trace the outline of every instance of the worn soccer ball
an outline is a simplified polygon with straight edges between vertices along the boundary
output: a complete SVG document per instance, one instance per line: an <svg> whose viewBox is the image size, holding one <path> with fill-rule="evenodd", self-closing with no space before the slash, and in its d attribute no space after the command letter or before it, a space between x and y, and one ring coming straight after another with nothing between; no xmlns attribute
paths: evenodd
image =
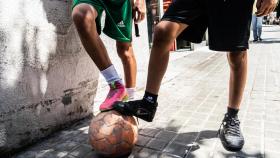
<svg viewBox="0 0 280 158"><path fill-rule="evenodd" d="M137 124L133 116L125 116L113 110L106 112L102 112L100 113L92 119L89 129L89 140L91 145L96 152L101 155L107 157L119 157L124 156L130 154L137 140L138 134L138 129Z"/></svg>

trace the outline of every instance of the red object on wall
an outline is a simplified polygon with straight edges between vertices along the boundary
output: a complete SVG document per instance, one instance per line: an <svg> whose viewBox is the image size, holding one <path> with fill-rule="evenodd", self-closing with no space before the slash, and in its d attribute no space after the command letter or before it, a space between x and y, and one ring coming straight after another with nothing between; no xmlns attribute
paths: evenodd
<svg viewBox="0 0 280 158"><path fill-rule="evenodd" d="M176 39L175 39L170 49L170 51L176 51L177 49L177 44Z"/></svg>
<svg viewBox="0 0 280 158"><path fill-rule="evenodd" d="M164 13L166 11L172 2L172 0L163 0L163 5Z"/></svg>

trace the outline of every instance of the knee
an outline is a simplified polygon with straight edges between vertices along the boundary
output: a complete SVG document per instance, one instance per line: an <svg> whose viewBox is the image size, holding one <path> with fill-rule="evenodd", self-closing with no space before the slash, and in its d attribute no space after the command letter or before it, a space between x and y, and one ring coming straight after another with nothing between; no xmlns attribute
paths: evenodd
<svg viewBox="0 0 280 158"><path fill-rule="evenodd" d="M239 70L239 68L245 65L246 63L247 65L247 52L245 51L239 51L237 52L233 52L228 54L228 56L229 64L232 70L237 70L235 71Z"/></svg>
<svg viewBox="0 0 280 158"><path fill-rule="evenodd" d="M153 44L161 44L161 43L165 44L170 42L174 42L173 41L176 37L176 32L175 34L172 30L172 28L165 24L159 23L155 28L154 33L154 37Z"/></svg>
<svg viewBox="0 0 280 158"><path fill-rule="evenodd" d="M96 11L94 10L89 6L84 4L79 4L81 5L77 5L73 10L72 14L72 18L74 23L78 30L79 29L83 29L89 26L90 26L95 23L95 19L97 15Z"/></svg>
<svg viewBox="0 0 280 158"><path fill-rule="evenodd" d="M127 43L123 42L117 42L116 44L118 56L123 60L130 60L134 58L134 55L132 49L132 44L128 42Z"/></svg>

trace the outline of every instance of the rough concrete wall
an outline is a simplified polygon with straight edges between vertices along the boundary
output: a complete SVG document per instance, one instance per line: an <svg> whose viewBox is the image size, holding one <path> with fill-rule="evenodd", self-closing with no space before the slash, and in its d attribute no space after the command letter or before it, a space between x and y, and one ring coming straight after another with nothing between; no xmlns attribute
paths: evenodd
<svg viewBox="0 0 280 158"><path fill-rule="evenodd" d="M5 1L0 0L0 5L0 154L21 147L47 135L65 124L92 114L92 105L96 90L98 78L98 71L87 54L83 50L76 32L70 18L71 10L70 12L71 0L27 0Z"/></svg>

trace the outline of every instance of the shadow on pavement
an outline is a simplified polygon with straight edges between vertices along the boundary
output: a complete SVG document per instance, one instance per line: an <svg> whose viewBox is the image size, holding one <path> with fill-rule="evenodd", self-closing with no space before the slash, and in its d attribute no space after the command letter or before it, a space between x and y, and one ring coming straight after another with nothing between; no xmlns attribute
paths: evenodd
<svg viewBox="0 0 280 158"><path fill-rule="evenodd" d="M263 41L254 42L254 44L267 44L280 43L280 38L267 38L263 39Z"/></svg>
<svg viewBox="0 0 280 158"><path fill-rule="evenodd" d="M236 158L234 157L241 158L264 158L264 155L258 152L249 154L245 152L241 151L240 152L232 153L222 153L222 156L226 158Z"/></svg>
<svg viewBox="0 0 280 158"><path fill-rule="evenodd" d="M140 129L143 132L139 132L139 142L135 147L131 155L121 158L160 158L164 157L168 158L205 158L201 155L209 154L212 149L215 153L219 152L218 154L221 158L225 157L226 158L236 157L243 158L261 158L263 157L261 153L253 153L244 151L233 153L226 152L225 150L217 151L214 143L218 141L219 144L220 140L212 140L217 137L217 130L205 130L199 131L194 129L195 132L188 132L182 133L178 132L179 128L172 124L171 128L167 126L164 128L149 127ZM46 140L30 148L22 153L18 156L14 156L13 158L32 158L37 157L56 158L60 157L67 158L106 158L97 154L92 149L88 142L88 136L87 131L90 120L84 120L83 122L77 123L70 128L55 134ZM175 130L175 131L166 130L167 128Z"/></svg>

